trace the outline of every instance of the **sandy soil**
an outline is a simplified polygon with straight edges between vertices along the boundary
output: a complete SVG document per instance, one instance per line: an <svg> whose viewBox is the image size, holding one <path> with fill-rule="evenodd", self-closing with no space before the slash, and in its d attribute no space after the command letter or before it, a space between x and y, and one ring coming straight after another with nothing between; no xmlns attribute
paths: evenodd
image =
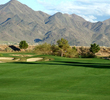
<svg viewBox="0 0 110 100"><path fill-rule="evenodd" d="M30 58L26 60L28 61L26 62L33 62L38 61L44 59L42 58Z"/></svg>

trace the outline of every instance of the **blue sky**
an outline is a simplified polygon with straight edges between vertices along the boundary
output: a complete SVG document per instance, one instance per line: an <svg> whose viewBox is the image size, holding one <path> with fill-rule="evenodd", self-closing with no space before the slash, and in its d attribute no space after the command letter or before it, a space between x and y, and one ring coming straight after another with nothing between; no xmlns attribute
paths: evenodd
<svg viewBox="0 0 110 100"><path fill-rule="evenodd" d="M24 4L25 4L31 8L36 11L40 11L39 10L49 14L52 15L57 12L59 12L71 14L76 14L82 17L88 21L95 22L99 21L103 21L110 18L110 0L17 0L20 2ZM11 0L0 0L0 4L3 4Z"/></svg>

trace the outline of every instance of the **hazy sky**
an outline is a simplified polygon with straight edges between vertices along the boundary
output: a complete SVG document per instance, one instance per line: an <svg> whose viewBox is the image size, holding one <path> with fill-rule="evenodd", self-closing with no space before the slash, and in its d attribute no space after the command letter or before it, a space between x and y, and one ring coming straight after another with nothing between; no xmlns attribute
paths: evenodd
<svg viewBox="0 0 110 100"><path fill-rule="evenodd" d="M24 4L25 4L33 9L33 10L38 11L39 11L39 10L49 14L52 15L57 12L59 12L71 14L76 14L83 17L84 18L88 21L94 22L97 21L102 21L110 18L110 0L17 0L20 2ZM0 4L3 4L10 1L11 0L0 0Z"/></svg>

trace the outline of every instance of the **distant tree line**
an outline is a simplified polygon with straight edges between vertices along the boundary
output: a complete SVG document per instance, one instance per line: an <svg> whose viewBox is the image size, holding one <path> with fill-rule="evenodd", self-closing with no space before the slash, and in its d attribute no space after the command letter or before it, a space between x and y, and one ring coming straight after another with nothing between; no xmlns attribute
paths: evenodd
<svg viewBox="0 0 110 100"><path fill-rule="evenodd" d="M99 45L95 44L97 43L91 44L91 46L88 52L85 52L83 48L81 48L81 52L79 55L76 48L74 47L70 47L70 45L69 45L67 40L63 38L62 38L58 40L56 46L54 43L53 45L45 43L43 44L38 45L34 48L34 52L40 55L54 55L63 57L67 57L71 58L78 57L87 58L91 57L89 58L94 57L95 57L95 53L97 53L100 49Z"/></svg>
<svg viewBox="0 0 110 100"><path fill-rule="evenodd" d="M93 45L92 43L89 49L82 47L80 49L80 53L78 48L77 50L74 45L74 47L72 47L69 45L67 40L63 38L59 39L56 43L57 44L51 44L53 45L46 43L40 44L35 47L34 50L31 51L34 52L39 55L51 55L65 57L74 58L78 57L76 58L91 58L96 57L95 54L96 53L100 50L100 46L95 43ZM23 42L22 40L19 44L19 48L23 50L21 51L26 51L27 47L28 49L28 44L27 42L23 40ZM8 47L4 49L6 50L4 51L10 52L13 50L9 47ZM1 54L0 56L2 56Z"/></svg>

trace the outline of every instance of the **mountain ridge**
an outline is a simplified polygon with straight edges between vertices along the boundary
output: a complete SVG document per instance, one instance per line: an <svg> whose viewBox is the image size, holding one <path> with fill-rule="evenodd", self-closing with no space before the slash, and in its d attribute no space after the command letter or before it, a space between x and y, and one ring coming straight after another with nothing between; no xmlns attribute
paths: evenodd
<svg viewBox="0 0 110 100"><path fill-rule="evenodd" d="M29 43L41 43L45 42L53 44L55 44L58 39L63 38L67 39L68 40L70 45L83 46L88 46L92 43L96 43L100 45L101 46L110 46L110 19L104 20L106 21L93 23L87 21L83 18L75 14L70 14L72 15L67 14L63 14L60 12L55 13L54 15L50 15L45 13L41 11L35 11L28 7L27 5L23 4L16 0L12 0L7 3L3 5L0 5L0 41L14 42L18 42L18 44L21 40L25 40Z"/></svg>

